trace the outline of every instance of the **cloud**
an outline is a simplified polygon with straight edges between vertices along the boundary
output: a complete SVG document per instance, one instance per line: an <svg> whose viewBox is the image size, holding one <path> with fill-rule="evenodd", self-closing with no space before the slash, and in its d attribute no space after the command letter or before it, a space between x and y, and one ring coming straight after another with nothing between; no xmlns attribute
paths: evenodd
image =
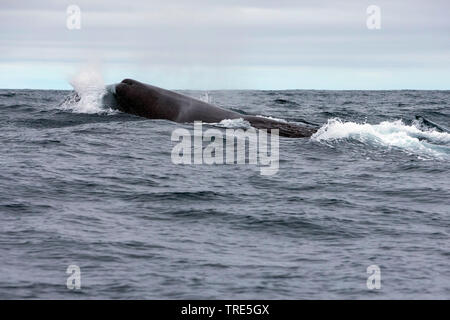
<svg viewBox="0 0 450 320"><path fill-rule="evenodd" d="M74 69L76 65L93 59L102 61L105 70L114 70L112 74L121 75L138 69L137 76L143 80L150 78L158 83L192 84L190 73L204 80L197 84L209 87L227 87L234 72L235 76L244 78L260 87L279 87L280 79L290 79L292 87L313 76L314 70L338 70L349 78L367 69L366 86L370 87L370 75L402 72L408 69L415 69L417 76L450 69L450 44L449 37L450 23L447 15L450 8L448 1L377 1L381 9L382 30L368 30L366 26L366 8L373 2L356 0L342 2L332 1L302 1L230 0L225 2L211 1L104 1L74 1L82 10L82 29L70 31L66 27L66 8L72 1L31 0L26 2L3 0L0 6L0 64L12 66L26 65L57 66L51 70ZM436 84L436 77L422 78L417 80L417 86L436 85L449 87L449 80ZM264 77L264 83L256 76L270 71L273 77ZM295 76L289 70L294 68L305 71ZM186 81L176 80L176 69ZM63 76L45 73L43 77L54 77ZM0 84L7 83L7 79L2 78ZM393 77L403 82L403 77Z"/></svg>

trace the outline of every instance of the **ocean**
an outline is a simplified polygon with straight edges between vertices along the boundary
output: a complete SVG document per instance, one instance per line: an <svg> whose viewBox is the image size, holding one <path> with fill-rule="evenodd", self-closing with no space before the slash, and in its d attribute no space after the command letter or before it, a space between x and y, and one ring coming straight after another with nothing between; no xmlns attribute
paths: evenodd
<svg viewBox="0 0 450 320"><path fill-rule="evenodd" d="M70 98L72 91L0 89L0 258L0 299L450 299L450 133L445 129L450 127L450 91L332 91L310 90L260 91L181 91L228 109L318 126L319 132L309 138L279 138L279 169L275 175L262 175L256 164L174 164L170 155L175 144L170 136L177 127L193 131L193 125L147 119L111 110L99 103L97 90L85 91L77 102ZM70 266L77 266L78 287L67 286L73 271ZM378 271L378 288L369 286L373 268Z"/></svg>

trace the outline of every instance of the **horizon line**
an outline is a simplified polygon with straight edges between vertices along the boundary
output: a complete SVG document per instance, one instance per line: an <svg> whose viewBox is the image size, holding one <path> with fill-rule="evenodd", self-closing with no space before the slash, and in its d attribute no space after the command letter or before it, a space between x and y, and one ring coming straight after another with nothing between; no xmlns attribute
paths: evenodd
<svg viewBox="0 0 450 320"><path fill-rule="evenodd" d="M165 89L175 91L450 91L450 89L419 89L415 88L389 89L335 89L313 88L300 88L266 89L250 88L246 88L238 89L240 88L216 89L211 89L189 88L163 88ZM75 89L51 88L32 88L28 87L16 88L11 88L8 87L4 88L0 88L0 90L26 90L55 91L76 91Z"/></svg>

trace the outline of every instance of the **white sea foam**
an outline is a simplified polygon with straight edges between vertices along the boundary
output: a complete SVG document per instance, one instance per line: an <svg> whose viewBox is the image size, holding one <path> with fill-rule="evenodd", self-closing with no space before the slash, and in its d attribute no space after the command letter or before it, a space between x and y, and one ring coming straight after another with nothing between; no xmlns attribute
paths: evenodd
<svg viewBox="0 0 450 320"><path fill-rule="evenodd" d="M397 148L420 157L446 159L450 159L450 134L443 132L439 132L432 129L428 130L412 125L406 125L401 120L393 121L385 121L377 124L346 122L336 118L330 119L310 139L320 142L325 142L337 141L347 139L356 140L367 145L373 145L391 148Z"/></svg>
<svg viewBox="0 0 450 320"><path fill-rule="evenodd" d="M221 121L218 123L211 123L211 125L224 128L232 128L236 129L238 128L242 128L246 129L251 127L250 123L242 118L237 118L239 119L225 119Z"/></svg>

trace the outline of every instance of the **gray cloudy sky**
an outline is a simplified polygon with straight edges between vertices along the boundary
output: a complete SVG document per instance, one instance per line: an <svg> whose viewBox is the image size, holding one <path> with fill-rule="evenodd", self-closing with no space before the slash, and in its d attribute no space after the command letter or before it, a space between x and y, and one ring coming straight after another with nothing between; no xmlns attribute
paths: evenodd
<svg viewBox="0 0 450 320"><path fill-rule="evenodd" d="M74 0L0 0L0 88L70 88L67 79L86 64L94 64L100 67L106 82L117 82L126 77L131 77L160 86L176 89L286 89L290 88L323 89L450 89L450 0L398 0L298 1L236 0L211 1L201 0L160 0L134 1L100 0L96 1ZM81 8L81 30L70 30L66 27L67 7L73 3ZM374 4L381 8L381 30L369 30L366 25L368 6Z"/></svg>

